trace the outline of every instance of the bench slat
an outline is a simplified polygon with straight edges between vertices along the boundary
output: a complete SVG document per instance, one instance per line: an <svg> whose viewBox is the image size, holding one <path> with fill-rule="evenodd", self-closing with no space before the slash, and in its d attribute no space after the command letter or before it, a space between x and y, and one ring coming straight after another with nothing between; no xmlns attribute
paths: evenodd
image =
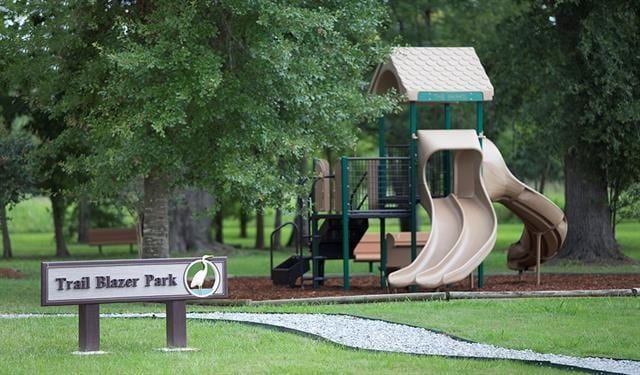
<svg viewBox="0 0 640 375"><path fill-rule="evenodd" d="M131 244L137 244L137 232L135 228L101 228L99 229L90 229L88 232L88 244L93 246L102 245Z"/></svg>
<svg viewBox="0 0 640 375"><path fill-rule="evenodd" d="M402 266L405 262L405 258L410 259L411 232L401 232L399 233L387 233L386 239L388 252L388 263L394 266ZM354 250L355 262L380 262L380 235L376 233L369 233L364 235L362 239ZM425 245L429 235L429 232L419 232L416 236L418 251Z"/></svg>

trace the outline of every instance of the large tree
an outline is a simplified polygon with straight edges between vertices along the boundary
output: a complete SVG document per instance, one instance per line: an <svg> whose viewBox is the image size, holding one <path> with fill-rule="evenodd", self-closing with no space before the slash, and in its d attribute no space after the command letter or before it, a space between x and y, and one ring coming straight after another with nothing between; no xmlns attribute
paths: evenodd
<svg viewBox="0 0 640 375"><path fill-rule="evenodd" d="M108 196L139 175L144 179L143 230L143 257L168 256L168 197L175 187L190 185L211 188L219 195L232 191L251 206L288 201L297 188L298 172L293 168L283 171L278 168L278 160L290 161L288 165L323 148L344 147L354 141L353 124L391 108L387 98L368 97L364 92L363 74L381 60L385 52L378 34L385 12L377 1L334 1L325 3L290 1L210 1L180 2L165 0L111 1L75 2L21 1L7 4L14 65L12 81L32 103L64 116L69 128L79 129L91 145L92 154L65 165L68 171L87 169L92 175L93 193Z"/></svg>
<svg viewBox="0 0 640 375"><path fill-rule="evenodd" d="M633 1L606 2L586 0L562 1L537 1L530 1L528 9L520 15L500 25L503 39L495 46L497 66L495 72L496 95L501 113L518 118L526 118L530 125L535 127L550 151L554 150L564 156L566 211L569 228L565 246L560 252L561 257L584 261L603 261L624 259L615 241L610 214L620 192L640 178L640 58L636 52L640 47L640 3Z"/></svg>

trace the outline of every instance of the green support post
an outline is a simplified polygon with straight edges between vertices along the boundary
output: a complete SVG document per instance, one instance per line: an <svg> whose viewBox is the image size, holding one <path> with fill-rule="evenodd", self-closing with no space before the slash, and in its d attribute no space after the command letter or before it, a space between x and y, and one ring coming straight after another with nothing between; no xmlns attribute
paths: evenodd
<svg viewBox="0 0 640 375"><path fill-rule="evenodd" d="M378 180L379 198L379 202L383 205L378 208L384 208L384 204L386 196L387 190L387 167L386 160L380 160L378 166ZM378 121L379 129L378 139L379 145L379 157L383 158L387 156L385 138L385 121L384 117L380 117Z"/></svg>
<svg viewBox="0 0 640 375"><path fill-rule="evenodd" d="M449 150L444 151L443 158L443 163L444 193L445 197L451 193L451 154ZM444 126L447 130L452 128L451 123L451 105L448 103L444 103Z"/></svg>
<svg viewBox="0 0 640 375"><path fill-rule="evenodd" d="M380 222L380 243L381 249L380 247L381 252L380 263L380 284L382 288L386 288L386 273L387 255L386 232L386 226L385 219L381 217Z"/></svg>
<svg viewBox="0 0 640 375"><path fill-rule="evenodd" d="M380 218L380 249L381 253L380 266L380 284L382 288L386 288L386 272L387 254L386 239L385 235L386 231L386 224L384 218ZM379 148L379 157L382 158L387 156L385 138L385 121L384 117L380 117L378 122L379 128L378 140ZM379 181L379 197L383 200L386 196L386 160L380 160L379 167L379 173L378 177Z"/></svg>
<svg viewBox="0 0 640 375"><path fill-rule="evenodd" d="M476 131L478 135L481 148L483 147L484 126L483 123L483 101L478 101L480 102L476 102ZM484 267L482 262L478 268L478 288L483 288L484 284Z"/></svg>
<svg viewBox="0 0 640 375"><path fill-rule="evenodd" d="M483 112L483 102L477 102L476 105L476 129L477 133L480 138L480 142L481 148L483 143L482 140L483 135L484 137Z"/></svg>
<svg viewBox="0 0 640 375"><path fill-rule="evenodd" d="M384 157L386 153L385 134L385 121L384 117L380 117L378 120L378 128L379 132L378 133L379 153L379 157Z"/></svg>
<svg viewBox="0 0 640 375"><path fill-rule="evenodd" d="M350 290L349 263L349 208L350 210L349 197L348 170L348 158L342 156L341 161L341 199L342 221L342 242L343 264L343 290Z"/></svg>
<svg viewBox="0 0 640 375"><path fill-rule="evenodd" d="M312 214L312 224L311 228L312 232L311 234L312 254L312 281L313 289L315 289L319 286L320 282L319 277L319 258L318 260L319 252L318 223L317 212L314 207Z"/></svg>
<svg viewBox="0 0 640 375"><path fill-rule="evenodd" d="M410 164L409 168L410 174L410 198L411 232L411 261L415 260L417 255L417 186L417 138L417 107L416 102L410 102ZM415 286L413 286L409 289L413 292L415 291Z"/></svg>

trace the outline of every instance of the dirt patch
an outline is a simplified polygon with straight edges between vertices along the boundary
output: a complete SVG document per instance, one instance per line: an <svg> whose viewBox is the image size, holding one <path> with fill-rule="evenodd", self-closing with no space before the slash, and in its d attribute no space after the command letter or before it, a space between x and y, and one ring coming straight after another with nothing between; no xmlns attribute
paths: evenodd
<svg viewBox="0 0 640 375"><path fill-rule="evenodd" d="M535 274L526 274L521 281L517 275L498 275L485 277L485 284L483 288L470 288L468 279L445 288L439 288L438 291L526 291L549 290L583 290L640 288L640 274L543 274L540 286L535 285ZM241 300L258 300L299 298L375 294L403 293L409 291L405 288L393 289L388 290L380 288L379 278L374 276L353 276L351 280L351 290L347 291L342 290L342 278L331 278L326 281L325 285L315 290L309 284L304 287L290 288L286 286L275 286L268 277L237 277L229 279L229 289L230 299ZM418 291L434 291L434 289L421 289Z"/></svg>
<svg viewBox="0 0 640 375"><path fill-rule="evenodd" d="M9 268L0 268L0 279L4 278L9 279L19 279L24 277L23 273L20 272L20 271Z"/></svg>

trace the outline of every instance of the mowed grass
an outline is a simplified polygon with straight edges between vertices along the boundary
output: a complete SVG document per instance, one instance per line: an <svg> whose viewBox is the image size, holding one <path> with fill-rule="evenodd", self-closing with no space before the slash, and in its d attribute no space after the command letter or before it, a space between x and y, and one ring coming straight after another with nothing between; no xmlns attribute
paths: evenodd
<svg viewBox="0 0 640 375"><path fill-rule="evenodd" d="M351 350L323 341L254 326L223 322L205 322L189 321L189 345L199 348L199 352L179 353L164 353L153 350L164 345L164 321L148 319L102 319L102 349L110 353L106 355L86 357L69 354L77 347L76 318L38 318L38 319L0 320L0 331L3 337L10 337L21 345L12 345L8 342L3 343L2 363L3 369L13 374L54 373L148 373L170 374L181 373L189 374L304 373L322 374L399 373L461 373L465 374L486 373L492 374L517 373L553 374L563 372L558 369L511 361L457 359Z"/></svg>
<svg viewBox="0 0 640 375"><path fill-rule="evenodd" d="M46 317L14 320L0 319L3 368L12 373L68 373L72 368L74 373L110 372L127 373L215 373L302 373L390 373L394 372L417 373L558 373L563 370L512 361L493 361L445 358L352 350L320 340L250 325L235 323L189 320L188 325L189 345L201 350L194 353L163 353L153 350L164 345L164 319L101 319L101 348L110 354L96 357L78 357L70 354L77 346L77 318ZM531 349L538 352L572 355L640 359L640 325L636 324L640 301L637 297L618 298L532 299L497 300L466 300L345 305L221 308L216 310L259 312L341 313L382 319L440 330L462 338L517 349ZM129 304L129 311L162 311L160 305ZM190 306L189 311L210 311L212 307Z"/></svg>

